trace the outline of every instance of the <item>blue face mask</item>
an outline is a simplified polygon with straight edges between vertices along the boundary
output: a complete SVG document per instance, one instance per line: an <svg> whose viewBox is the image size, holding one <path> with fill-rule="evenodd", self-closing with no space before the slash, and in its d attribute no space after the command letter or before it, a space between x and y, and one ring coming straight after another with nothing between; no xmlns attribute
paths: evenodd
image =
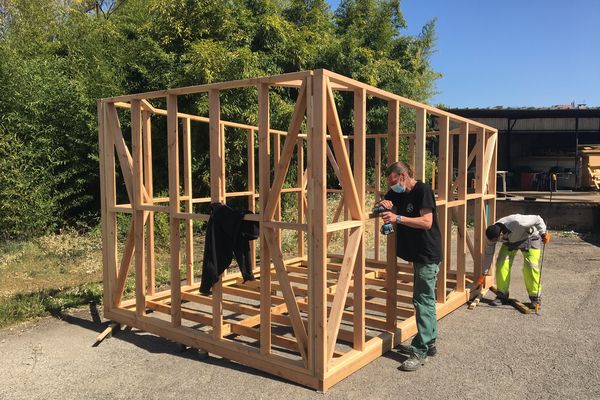
<svg viewBox="0 0 600 400"><path fill-rule="evenodd" d="M401 185L398 183L397 183L393 185L392 184L391 189L396 193L401 193L405 192L405 187Z"/></svg>

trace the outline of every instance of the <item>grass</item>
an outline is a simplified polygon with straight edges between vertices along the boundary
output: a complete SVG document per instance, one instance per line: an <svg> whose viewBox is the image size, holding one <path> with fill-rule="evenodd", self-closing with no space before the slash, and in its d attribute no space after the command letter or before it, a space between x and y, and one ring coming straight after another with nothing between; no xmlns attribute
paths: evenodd
<svg viewBox="0 0 600 400"><path fill-rule="evenodd" d="M102 296L102 283L87 283L81 285L63 289L47 289L26 293L19 293L7 298L0 299L0 327L8 326L20 322L48 315L60 316L67 309L79 307L89 304L100 304Z"/></svg>
<svg viewBox="0 0 600 400"><path fill-rule="evenodd" d="M98 232L92 232L85 235L80 235L72 230L58 234L48 235L25 242L11 242L0 245L0 327L46 315L58 315L66 309L93 303L100 304L102 295L101 241Z"/></svg>
<svg viewBox="0 0 600 400"><path fill-rule="evenodd" d="M90 282L66 288L43 289L25 293L18 293L5 298L0 298L0 328L9 326L21 322L49 315L60 317L66 310L89 305L98 305L102 304L103 286L102 282ZM167 268L158 268L156 276L156 281L159 286L169 283L169 273ZM128 276L124 292L124 298L132 297L135 290L135 276Z"/></svg>
<svg viewBox="0 0 600 400"><path fill-rule="evenodd" d="M101 237L97 230L82 235L74 231L69 231L45 236L25 242L12 242L0 244L0 328L12 325L24 321L49 315L59 316L66 310L92 304L102 304L102 262ZM167 265L168 253L160 250L157 259L156 280L157 286L167 285L170 277ZM134 276L129 276L126 282L124 297L133 296L135 285Z"/></svg>
<svg viewBox="0 0 600 400"><path fill-rule="evenodd" d="M6 243L0 246L0 298L10 297L16 294L26 292L42 292L47 289L64 288L94 282L102 281L101 252L101 241L99 235L94 232L84 235L80 235L72 230L58 234L48 235L26 242Z"/></svg>

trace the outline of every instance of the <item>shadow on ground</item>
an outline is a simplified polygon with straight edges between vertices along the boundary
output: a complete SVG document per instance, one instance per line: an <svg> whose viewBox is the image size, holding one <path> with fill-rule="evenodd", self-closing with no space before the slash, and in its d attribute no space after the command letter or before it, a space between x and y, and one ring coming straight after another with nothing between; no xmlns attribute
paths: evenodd
<svg viewBox="0 0 600 400"><path fill-rule="evenodd" d="M198 351L198 349L191 348L150 333L139 330L135 328L128 327L125 329L115 329L110 337L103 340L121 340L150 353L157 354L166 354L215 366L245 373L251 376L257 376L292 385L304 388L303 386L268 373L213 355L207 357ZM98 333L100 333L110 326L110 321L104 321L103 323L96 303L91 303L89 309L89 316L86 311L76 314L52 313L54 317L67 323ZM96 347L101 346L103 341L91 343L91 347Z"/></svg>

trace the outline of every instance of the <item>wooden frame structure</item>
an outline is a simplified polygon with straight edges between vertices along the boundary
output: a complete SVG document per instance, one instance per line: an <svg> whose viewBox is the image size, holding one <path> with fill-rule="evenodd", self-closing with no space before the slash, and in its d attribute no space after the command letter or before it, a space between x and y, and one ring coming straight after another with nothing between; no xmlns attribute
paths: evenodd
<svg viewBox="0 0 600 400"><path fill-rule="evenodd" d="M387 163L399 160L400 140L408 141L408 155L417 179L425 179L427 142L432 140L437 163L433 176L445 256L439 272L437 291L437 314L440 319L475 296L472 283L480 276L485 224L495 218L497 130L490 127L410 100L325 70L319 70L106 98L98 101L104 276L104 310L106 318L242 363L315 389L325 390L416 333L412 296L412 266L396 258L395 234L387 236L387 255L380 255L379 221L366 204L382 194L382 151L387 152ZM239 273L224 273L209 297L200 295L194 273L192 220L206 221L210 215L194 212L194 205L225 201L231 197L246 198L250 209L261 212L245 216L260 223L259 252L252 248L257 280L243 283ZM248 183L244 191L226 192L226 133L230 127L248 133ZM210 149L210 198L193 198L192 153L192 123L208 125ZM220 93L241 88L255 88L258 96L258 126L221 120ZM156 212L168 215L170 223L170 288L158 292L155 284L154 221ZM152 118L165 118L168 143L168 197L156 197L153 192L152 134L165 134L152 127ZM297 90L297 99L287 132L271 129L269 93L276 86ZM367 103L375 100L388 105L387 133L366 133ZM178 96L203 95L208 97L208 117L178 112ZM343 134L336 104L336 93L353 99L353 134ZM282 221L281 198L285 193L297 196L297 220ZM119 213L131 214L131 224L126 242L118 244L117 217ZM281 234L285 229L296 233L297 249L292 257L282 251ZM331 234L344 234L344 252L334 254L330 245ZM123 300L126 277L135 274L135 298ZM414 115L414 132L400 132L401 115ZM297 186L283 187L291 163L297 170ZM326 208L334 192L340 202L333 216ZM130 114L131 139L121 129L121 121ZM124 186L129 202L117 205L117 191ZM328 167L334 170L339 186L328 185ZM375 177L367 183L367 163L373 163ZM166 98L166 110L151 105L153 100ZM473 221L473 229L467 227L468 214ZM259 185L255 185L257 163ZM375 245L366 247L367 239Z"/></svg>

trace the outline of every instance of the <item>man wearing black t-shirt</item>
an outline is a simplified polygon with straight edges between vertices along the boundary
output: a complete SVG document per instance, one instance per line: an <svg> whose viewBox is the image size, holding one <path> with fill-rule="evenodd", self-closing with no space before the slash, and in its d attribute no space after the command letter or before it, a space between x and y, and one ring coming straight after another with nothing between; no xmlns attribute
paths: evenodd
<svg viewBox="0 0 600 400"><path fill-rule="evenodd" d="M413 263L414 273L413 303L415 308L418 333L413 339L410 346L401 346L400 350L411 356L401 364L401 369L407 371L414 371L425 363L427 356L432 356L436 354L437 323L435 290L437 274L441 260L441 236L438 225L435 200L433 192L429 185L413 178L412 170L405 162L396 162L387 167L386 174L390 190L380 204L391 211L381 213L384 223L396 223L397 239L397 256L405 260Z"/></svg>

